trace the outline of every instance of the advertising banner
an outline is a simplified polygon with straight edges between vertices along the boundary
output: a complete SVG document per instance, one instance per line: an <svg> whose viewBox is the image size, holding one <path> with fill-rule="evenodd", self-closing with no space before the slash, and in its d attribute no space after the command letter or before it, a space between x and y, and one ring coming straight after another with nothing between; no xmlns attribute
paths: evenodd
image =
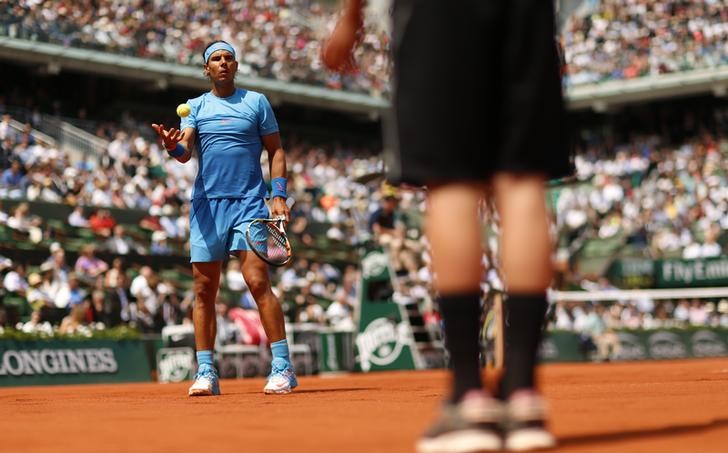
<svg viewBox="0 0 728 453"><path fill-rule="evenodd" d="M0 340L0 386L12 386L128 382L142 382L151 380L151 370L143 342L139 340L32 340L28 341Z"/></svg>
<svg viewBox="0 0 728 453"><path fill-rule="evenodd" d="M658 288L712 287L717 287L728 286L728 257L722 257L718 258L711 258L691 260L662 260L656 262L655 270L656 284Z"/></svg>
<svg viewBox="0 0 728 453"><path fill-rule="evenodd" d="M195 358L194 349L187 347L181 347L179 348L162 348L157 351L157 360L156 364L158 375L158 380L163 383L170 382L180 382L193 379L195 367Z"/></svg>
<svg viewBox="0 0 728 453"><path fill-rule="evenodd" d="M392 275L388 257L381 248L375 248L368 251L362 259L362 272L358 324L358 334L355 341L357 356L358 368L362 371L415 369L421 367L410 325L403 308L392 301L391 296L393 292Z"/></svg>
<svg viewBox="0 0 728 453"><path fill-rule="evenodd" d="M678 359L728 356L728 329L716 328L691 328L687 329L627 330L616 331L620 341L620 354L614 359L627 361L636 360L665 359ZM584 340L575 332L555 331L547 334L542 344L540 354L541 362L568 362L589 360L589 356L584 346Z"/></svg>
<svg viewBox="0 0 728 453"><path fill-rule="evenodd" d="M607 272L607 275L614 284L623 289L656 288L720 287L728 286L728 257L720 257L689 260L677 259L654 260L640 259L626 259L614 261Z"/></svg>

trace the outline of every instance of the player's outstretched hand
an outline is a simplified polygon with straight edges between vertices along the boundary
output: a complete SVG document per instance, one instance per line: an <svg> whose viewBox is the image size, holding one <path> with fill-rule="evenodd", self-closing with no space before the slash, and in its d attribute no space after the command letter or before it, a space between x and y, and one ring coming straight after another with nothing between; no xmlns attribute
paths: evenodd
<svg viewBox="0 0 728 453"><path fill-rule="evenodd" d="M356 64L353 53L356 46L362 37L360 31L362 24L361 14L355 14L347 13L341 17L331 35L323 44L321 57L324 64L330 69L339 72L353 72L356 68Z"/></svg>
<svg viewBox="0 0 728 453"><path fill-rule="evenodd" d="M273 218L282 218L287 224L290 219L290 209L286 202L285 198L279 197L273 197L271 203L271 214Z"/></svg>
<svg viewBox="0 0 728 453"><path fill-rule="evenodd" d="M151 124L152 127L157 133L162 140L164 146L166 150L173 150L182 138L183 132L180 130L173 128L165 130L163 124Z"/></svg>

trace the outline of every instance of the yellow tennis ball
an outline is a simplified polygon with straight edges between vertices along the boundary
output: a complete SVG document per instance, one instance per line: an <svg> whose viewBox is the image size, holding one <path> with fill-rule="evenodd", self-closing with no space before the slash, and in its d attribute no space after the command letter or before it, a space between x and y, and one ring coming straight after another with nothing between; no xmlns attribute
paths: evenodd
<svg viewBox="0 0 728 453"><path fill-rule="evenodd" d="M177 107L176 112L178 116L183 118L188 116L191 112L191 108L188 104L184 103L182 104L181 104Z"/></svg>

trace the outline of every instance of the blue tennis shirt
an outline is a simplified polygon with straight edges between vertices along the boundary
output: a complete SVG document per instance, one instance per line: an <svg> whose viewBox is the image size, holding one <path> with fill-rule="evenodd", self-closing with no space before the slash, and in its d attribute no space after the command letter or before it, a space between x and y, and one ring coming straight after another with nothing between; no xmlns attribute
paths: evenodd
<svg viewBox="0 0 728 453"><path fill-rule="evenodd" d="M264 94L237 88L234 94L226 98L220 98L209 92L187 101L191 108L191 113L181 120L180 129L191 128L196 129L196 142L199 160L199 167L192 195L193 199L264 197L267 189L262 173L260 159L263 146L261 137L277 132L279 128L270 104Z"/></svg>

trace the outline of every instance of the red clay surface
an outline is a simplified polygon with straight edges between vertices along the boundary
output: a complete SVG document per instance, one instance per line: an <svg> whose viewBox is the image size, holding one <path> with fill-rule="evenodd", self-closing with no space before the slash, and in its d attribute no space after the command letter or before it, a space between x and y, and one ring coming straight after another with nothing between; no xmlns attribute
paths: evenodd
<svg viewBox="0 0 728 453"><path fill-rule="evenodd" d="M0 388L0 452L264 452L268 453L291 452L412 452L416 438L434 416L446 385L447 373L440 371L382 373L300 378L301 386L295 394L283 396L262 395L263 379L223 381L221 398L187 398L187 383ZM694 452L728 452L728 359L704 360L607 364L549 365L541 368L542 386L552 406L552 428L559 440L558 452Z"/></svg>

